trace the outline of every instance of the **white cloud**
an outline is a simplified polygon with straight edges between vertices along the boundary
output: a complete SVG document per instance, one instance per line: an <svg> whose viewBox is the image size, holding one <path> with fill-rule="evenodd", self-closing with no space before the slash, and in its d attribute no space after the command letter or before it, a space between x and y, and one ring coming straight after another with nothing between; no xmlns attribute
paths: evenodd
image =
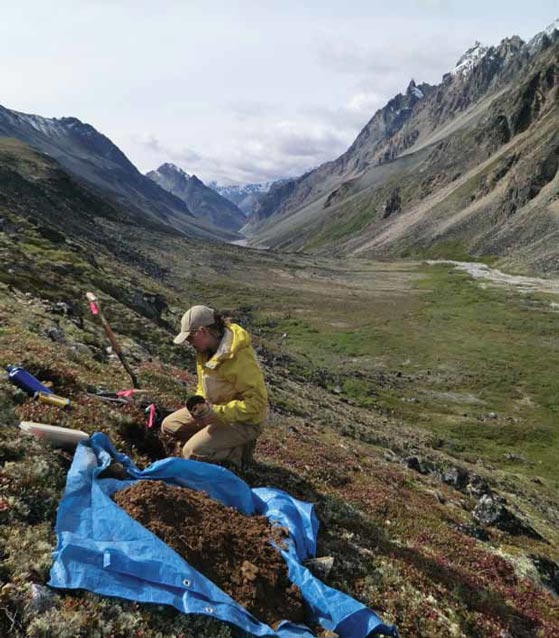
<svg viewBox="0 0 559 638"><path fill-rule="evenodd" d="M347 39L338 38L334 44L326 40L317 44L317 58L320 64L334 72L352 77L359 85L374 88L378 94L385 94L386 90L394 90L396 85L402 85L402 78L415 77L418 82L425 81L432 83L439 82L443 74L451 68L470 42L468 38L455 39L445 32L412 33L411 24L403 24L396 37L387 42L384 38L376 39L366 45Z"/></svg>
<svg viewBox="0 0 559 638"><path fill-rule="evenodd" d="M295 119L273 121L263 129L259 124L258 116L252 123L253 130L240 132L237 136L221 141L219 154L213 147L204 152L197 147L181 147L172 141L162 140L152 133L133 140L134 147L140 147L153 160L150 169L166 161L172 161L189 173L194 173L206 182L216 180L221 183L235 182L239 183L267 181L285 177L294 177L342 153L349 146L350 135L337 132L330 122L323 123L312 117L304 114Z"/></svg>
<svg viewBox="0 0 559 638"><path fill-rule="evenodd" d="M57 117L71 114L90 123L116 143L142 171L151 170L164 161L172 161L205 180L250 181L297 175L344 152L373 114L398 92L404 92L411 78L435 84L477 38L490 45L515 32L529 37L557 18L557 0L545 0L529 6L520 0L504 0L452 3L448 0L401 0L392 3L370 0L308 2L288 0L278 4L248 0L207 2L170 0L161 3L97 0L88 3L60 0L54 9L39 0L4 3L0 31L0 68L3 102L8 108Z"/></svg>
<svg viewBox="0 0 559 638"><path fill-rule="evenodd" d="M347 104L347 108L350 112L362 114L366 112L369 113L373 113L384 101L384 97L374 92L360 91L351 97Z"/></svg>
<svg viewBox="0 0 559 638"><path fill-rule="evenodd" d="M203 159L199 153L192 149L184 147L177 147L165 144L152 133L145 136L136 138L135 143L144 148L154 156L162 158L162 162L172 160L177 162L186 163L196 163ZM157 168L155 165L153 168ZM167 160L163 158L168 158Z"/></svg>

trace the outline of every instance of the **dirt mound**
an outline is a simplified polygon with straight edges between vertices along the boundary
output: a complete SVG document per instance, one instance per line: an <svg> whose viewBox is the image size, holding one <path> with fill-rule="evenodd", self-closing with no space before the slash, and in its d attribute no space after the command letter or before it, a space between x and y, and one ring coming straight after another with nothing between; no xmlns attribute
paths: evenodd
<svg viewBox="0 0 559 638"><path fill-rule="evenodd" d="M181 487L172 486L160 481L141 481L114 494L113 498L127 513L164 541L191 564L260 620L272 626L285 619L303 623L305 617L305 608L299 589L288 580L286 566L280 554L269 542L272 538L281 544L281 532L272 528L265 516L246 516L209 498L205 493Z"/></svg>

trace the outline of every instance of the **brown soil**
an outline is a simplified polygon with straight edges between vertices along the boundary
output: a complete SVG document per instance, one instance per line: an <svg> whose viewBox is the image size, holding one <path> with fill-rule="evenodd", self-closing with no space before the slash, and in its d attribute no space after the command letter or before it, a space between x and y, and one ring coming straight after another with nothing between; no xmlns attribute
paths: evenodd
<svg viewBox="0 0 559 638"><path fill-rule="evenodd" d="M172 486L160 481L139 481L133 485L114 494L113 499L131 516L168 544L190 564L207 577L260 620L272 626L285 619L304 623L305 615L304 604L298 587L289 581L285 563L279 552L269 543L271 539L280 540L277 528L273 530L265 516L246 516L209 498L205 493L181 487Z"/></svg>

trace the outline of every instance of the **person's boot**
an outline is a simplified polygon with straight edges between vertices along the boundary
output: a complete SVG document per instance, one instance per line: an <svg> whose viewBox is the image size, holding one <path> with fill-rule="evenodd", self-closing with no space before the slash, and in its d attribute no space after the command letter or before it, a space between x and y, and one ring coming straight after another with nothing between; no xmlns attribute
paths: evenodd
<svg viewBox="0 0 559 638"><path fill-rule="evenodd" d="M241 464L241 470L247 470L251 466L254 460L254 455L256 444L256 439L253 439L245 444L242 449Z"/></svg>

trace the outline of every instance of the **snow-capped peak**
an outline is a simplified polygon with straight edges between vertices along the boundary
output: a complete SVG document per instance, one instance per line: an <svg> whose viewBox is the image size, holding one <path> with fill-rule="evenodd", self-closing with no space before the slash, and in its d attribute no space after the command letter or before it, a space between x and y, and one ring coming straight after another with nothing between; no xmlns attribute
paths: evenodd
<svg viewBox="0 0 559 638"><path fill-rule="evenodd" d="M209 187L221 194L225 196L236 194L241 195L247 195L253 193L267 193L273 183L272 181L263 183L249 184L225 185L218 185L216 181L214 181L209 183Z"/></svg>
<svg viewBox="0 0 559 638"><path fill-rule="evenodd" d="M544 32L547 35L552 35L552 34L555 30L559 30L559 18L558 18L545 29Z"/></svg>
<svg viewBox="0 0 559 638"><path fill-rule="evenodd" d="M530 53L534 54L540 49L545 38L553 38L554 33L559 30L559 18L552 23L545 29L537 34L529 41L528 46Z"/></svg>
<svg viewBox="0 0 559 638"><path fill-rule="evenodd" d="M463 56L458 61L456 66L451 72L452 76L467 76L488 51L488 47L484 46L478 41L476 41L473 47L467 50Z"/></svg>
<svg viewBox="0 0 559 638"><path fill-rule="evenodd" d="M407 92L409 94L413 94L416 98L420 99L424 98L424 94L421 90L416 84L414 79L412 79L408 87Z"/></svg>

